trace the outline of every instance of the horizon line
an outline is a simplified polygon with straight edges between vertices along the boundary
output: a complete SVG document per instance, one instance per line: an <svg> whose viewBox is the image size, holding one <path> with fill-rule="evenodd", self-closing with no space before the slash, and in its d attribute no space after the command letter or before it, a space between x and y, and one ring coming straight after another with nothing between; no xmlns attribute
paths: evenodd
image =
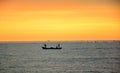
<svg viewBox="0 0 120 73"><path fill-rule="evenodd" d="M0 43L3 42L75 42L79 41L77 42L82 41L120 41L120 40L33 40L35 41L31 40L23 41L19 40L15 41L7 40L9 41L0 41Z"/></svg>

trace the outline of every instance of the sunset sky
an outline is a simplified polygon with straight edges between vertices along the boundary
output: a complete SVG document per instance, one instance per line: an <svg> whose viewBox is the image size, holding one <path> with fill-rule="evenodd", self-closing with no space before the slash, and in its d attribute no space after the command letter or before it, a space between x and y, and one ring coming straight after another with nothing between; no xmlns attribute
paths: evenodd
<svg viewBox="0 0 120 73"><path fill-rule="evenodd" d="M120 8L117 0L0 0L0 41L35 41L54 40L120 40Z"/></svg>

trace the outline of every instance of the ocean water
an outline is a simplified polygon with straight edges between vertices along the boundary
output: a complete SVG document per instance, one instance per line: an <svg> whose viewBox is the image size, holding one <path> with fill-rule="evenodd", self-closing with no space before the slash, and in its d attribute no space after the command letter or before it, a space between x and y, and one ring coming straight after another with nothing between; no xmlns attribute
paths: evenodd
<svg viewBox="0 0 120 73"><path fill-rule="evenodd" d="M120 73L120 41L75 41L53 42L50 41L46 42L1 42L0 45L0 73ZM63 48L64 49L58 50L44 50L40 47L42 47L44 43L46 43L48 47L55 46L59 43L60 43Z"/></svg>

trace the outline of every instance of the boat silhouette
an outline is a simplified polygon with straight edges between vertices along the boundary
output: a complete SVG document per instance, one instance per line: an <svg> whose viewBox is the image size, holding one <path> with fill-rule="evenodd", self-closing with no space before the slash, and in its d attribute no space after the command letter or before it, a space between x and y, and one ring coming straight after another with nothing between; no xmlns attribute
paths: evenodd
<svg viewBox="0 0 120 73"><path fill-rule="evenodd" d="M62 49L62 46L61 48L59 43L56 47L47 47L47 45L45 43L43 48L42 46L42 49Z"/></svg>

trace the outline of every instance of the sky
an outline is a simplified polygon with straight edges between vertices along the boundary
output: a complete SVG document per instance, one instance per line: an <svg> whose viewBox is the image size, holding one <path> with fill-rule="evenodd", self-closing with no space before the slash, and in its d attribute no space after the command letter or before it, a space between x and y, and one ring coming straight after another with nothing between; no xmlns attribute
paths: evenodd
<svg viewBox="0 0 120 73"><path fill-rule="evenodd" d="M61 41L68 40L120 40L120 8L118 2L120 0L0 0L0 41L36 41L55 40Z"/></svg>

